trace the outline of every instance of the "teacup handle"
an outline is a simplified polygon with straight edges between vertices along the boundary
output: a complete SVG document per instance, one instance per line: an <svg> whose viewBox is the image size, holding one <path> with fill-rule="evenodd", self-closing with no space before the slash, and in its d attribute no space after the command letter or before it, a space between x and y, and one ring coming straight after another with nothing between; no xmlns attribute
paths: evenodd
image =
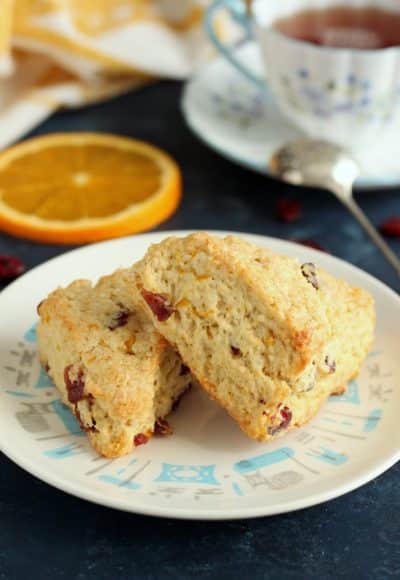
<svg viewBox="0 0 400 580"><path fill-rule="evenodd" d="M217 36L214 26L214 18L217 13L224 9L228 10L233 20L245 30L247 40L252 38L252 25L245 4L242 0L217 0L210 5L206 12L204 24L206 33L211 42L227 61L250 81L258 87L265 87L264 80L253 72L237 59L234 55L231 47L226 46Z"/></svg>

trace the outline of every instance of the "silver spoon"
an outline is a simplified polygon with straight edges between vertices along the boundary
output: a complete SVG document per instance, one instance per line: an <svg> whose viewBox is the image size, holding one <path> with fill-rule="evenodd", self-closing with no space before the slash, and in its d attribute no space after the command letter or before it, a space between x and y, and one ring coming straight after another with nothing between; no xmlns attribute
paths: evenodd
<svg viewBox="0 0 400 580"><path fill-rule="evenodd" d="M349 210L369 235L400 277L400 261L355 201L353 197L353 185L360 173L360 169L357 163L345 149L326 141L313 140L305 138L288 144L277 151L270 160L270 167L274 175L282 180L295 185L312 186L328 190L336 196Z"/></svg>

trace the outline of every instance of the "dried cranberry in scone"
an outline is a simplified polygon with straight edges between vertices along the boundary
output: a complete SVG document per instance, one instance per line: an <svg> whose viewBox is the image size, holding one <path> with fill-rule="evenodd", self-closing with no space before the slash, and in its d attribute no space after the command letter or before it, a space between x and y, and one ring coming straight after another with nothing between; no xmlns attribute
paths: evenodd
<svg viewBox="0 0 400 580"><path fill-rule="evenodd" d="M149 437L143 433L138 433L140 434L135 435L134 440L134 446L136 447L145 444L149 441Z"/></svg>
<svg viewBox="0 0 400 580"><path fill-rule="evenodd" d="M158 435L165 436L171 435L173 431L167 420L160 418L156 421L154 428L154 433Z"/></svg>
<svg viewBox="0 0 400 580"><path fill-rule="evenodd" d="M85 383L83 378L84 374L82 369L80 369L75 373L76 377L71 379L73 365L68 365L64 370L64 381L67 389L68 397L69 402L74 404L84 399L84 389Z"/></svg>
<svg viewBox="0 0 400 580"><path fill-rule="evenodd" d="M275 435L279 432L286 428L290 425L292 418L292 411L286 406L282 406L279 411L279 415L281 419L281 421L278 425L271 427L269 427L268 432L271 435Z"/></svg>
<svg viewBox="0 0 400 580"><path fill-rule="evenodd" d="M144 299L155 316L156 316L157 320L162 322L167 320L176 310L170 305L165 297L159 294L155 293L142 289L141 293Z"/></svg>
<svg viewBox="0 0 400 580"><path fill-rule="evenodd" d="M131 311L125 308L122 308L119 312L118 311L114 317L113 317L108 326L109 330L113 331L115 329L126 325L128 321L128 319L131 313Z"/></svg>
<svg viewBox="0 0 400 580"><path fill-rule="evenodd" d="M237 347L231 345L231 352L234 357L238 357L242 356L242 351Z"/></svg>

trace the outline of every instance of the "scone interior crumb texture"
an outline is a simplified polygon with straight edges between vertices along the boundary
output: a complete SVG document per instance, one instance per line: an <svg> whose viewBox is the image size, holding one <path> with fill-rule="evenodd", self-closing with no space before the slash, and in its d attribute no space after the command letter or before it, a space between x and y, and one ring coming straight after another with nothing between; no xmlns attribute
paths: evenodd
<svg viewBox="0 0 400 580"><path fill-rule="evenodd" d="M170 238L151 247L142 261L136 265L136 298L157 329L177 351L200 383L229 413L249 436L262 441L281 435L289 429L303 424L313 417L330 394L343 392L347 382L358 374L363 360L372 344L375 319L373 300L369 294L329 275L312 263L302 264L294 259L277 255L232 236L223 239L199 233L183 238Z"/></svg>
<svg viewBox="0 0 400 580"><path fill-rule="evenodd" d="M131 452L133 447L147 442L156 427L164 433L168 432L168 425L163 419L171 410L174 403L188 387L191 379L179 356L155 330L153 326L137 307L133 299L134 275L131 270L119 270L115 274L102 278L94 288L88 280L77 280L66 288L54 291L39 307L38 341L41 361L61 393L64 401L75 414L82 428L86 431L93 446L100 454L109 457L116 457Z"/></svg>

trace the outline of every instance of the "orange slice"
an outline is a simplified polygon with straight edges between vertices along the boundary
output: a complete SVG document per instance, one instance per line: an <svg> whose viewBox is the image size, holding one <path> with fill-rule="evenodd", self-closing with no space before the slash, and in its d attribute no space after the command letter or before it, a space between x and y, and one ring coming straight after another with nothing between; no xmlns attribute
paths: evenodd
<svg viewBox="0 0 400 580"><path fill-rule="evenodd" d="M170 216L177 208L181 195L181 176L177 164L163 151L147 143L113 135L92 133L68 133L49 135L28 140L0 153L0 229L13 235L37 241L62 244L92 242L142 231L155 226Z"/></svg>

